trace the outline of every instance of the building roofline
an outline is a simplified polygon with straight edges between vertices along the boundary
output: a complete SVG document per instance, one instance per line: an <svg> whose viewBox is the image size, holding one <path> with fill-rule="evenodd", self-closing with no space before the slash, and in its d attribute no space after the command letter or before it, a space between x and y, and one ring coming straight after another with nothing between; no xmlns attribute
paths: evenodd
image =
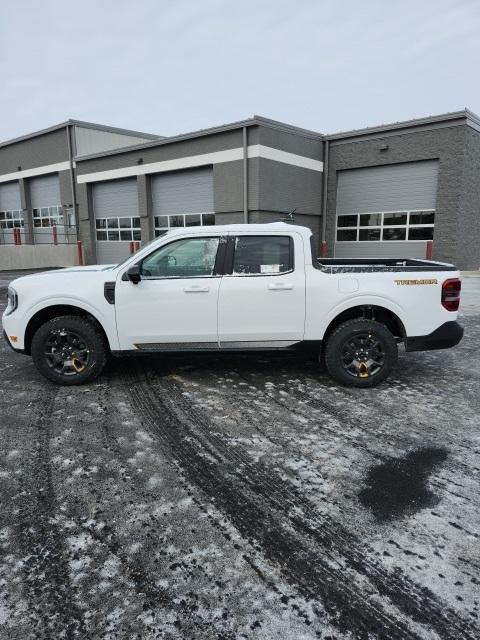
<svg viewBox="0 0 480 640"><path fill-rule="evenodd" d="M441 125L445 126L459 124L466 124L480 132L480 117L468 108L448 113L358 129L331 134L324 134L285 123L258 115L242 120L172 136L163 136L84 121L74 119L70 119L55 125L5 141L0 142L0 148L4 147L71 126L75 126L137 137L144 137L150 141L76 157L76 161L81 161L124 153L128 151L136 151L158 146L166 145L182 141L229 131L245 127L262 126L316 140L340 141L344 139L358 138L387 134L400 130L419 128L428 128Z"/></svg>
<svg viewBox="0 0 480 640"><path fill-rule="evenodd" d="M68 124L72 125L76 125L80 127L127 135L135 137L141 137L148 138L152 140L162 139L164 136L133 130L117 127L88 122L74 119L68 120Z"/></svg>
<svg viewBox="0 0 480 640"><path fill-rule="evenodd" d="M185 133L167 137L159 138L150 142L119 148L82 156L74 158L77 162L92 159L109 156L132 151L142 150L154 147L161 146L196 138L221 133L238 129L245 127L258 126L263 126L289 133L295 133L299 135L313 139L322 140L323 134L266 118L255 114L252 118Z"/></svg>
<svg viewBox="0 0 480 640"><path fill-rule="evenodd" d="M44 135L63 128L66 128L70 121L66 121L61 123L27 134L22 135L15 138L0 142L0 147L7 146L13 144L39 136Z"/></svg>
<svg viewBox="0 0 480 640"><path fill-rule="evenodd" d="M259 115L254 115L253 120L257 121L257 124L261 124L264 126L269 126L275 129L283 130L283 131L295 133L307 137L315 139L324 139L324 134L320 132L307 129L272 119Z"/></svg>
<svg viewBox="0 0 480 640"><path fill-rule="evenodd" d="M376 134L389 133L392 131L419 127L426 128L443 123L452 124L456 121L464 121L457 124L465 123L475 128L480 127L480 117L466 108L459 111L409 120L369 127L332 134L326 134L325 139L331 141L341 140L345 138L351 138L369 136Z"/></svg>
<svg viewBox="0 0 480 640"><path fill-rule="evenodd" d="M480 116L479 116L474 112L466 108L465 111L467 118L467 124L473 128L480 132Z"/></svg>
<svg viewBox="0 0 480 640"><path fill-rule="evenodd" d="M76 126L108 132L147 138L153 140L157 140L162 138L162 136L131 130L73 119L69 119L65 121L37 131L4 141L0 142L0 148L53 132L67 127L68 126Z"/></svg>

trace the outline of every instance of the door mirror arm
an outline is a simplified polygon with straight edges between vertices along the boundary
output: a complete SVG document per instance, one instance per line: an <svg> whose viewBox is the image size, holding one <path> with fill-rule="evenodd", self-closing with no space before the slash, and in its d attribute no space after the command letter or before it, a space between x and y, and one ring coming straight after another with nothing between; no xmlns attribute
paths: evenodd
<svg viewBox="0 0 480 640"><path fill-rule="evenodd" d="M133 265L127 270L126 275L127 279L133 284L138 284L141 280L141 269L140 265Z"/></svg>

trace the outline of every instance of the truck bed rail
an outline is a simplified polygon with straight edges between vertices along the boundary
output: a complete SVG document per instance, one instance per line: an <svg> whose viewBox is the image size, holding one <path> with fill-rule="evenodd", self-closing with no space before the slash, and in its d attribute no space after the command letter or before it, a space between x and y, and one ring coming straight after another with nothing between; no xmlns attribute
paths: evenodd
<svg viewBox="0 0 480 640"><path fill-rule="evenodd" d="M453 271L457 271L457 267L451 264L415 259L332 259L316 258L313 262L314 267L326 273L360 273L383 272L416 272L443 271L448 272Z"/></svg>

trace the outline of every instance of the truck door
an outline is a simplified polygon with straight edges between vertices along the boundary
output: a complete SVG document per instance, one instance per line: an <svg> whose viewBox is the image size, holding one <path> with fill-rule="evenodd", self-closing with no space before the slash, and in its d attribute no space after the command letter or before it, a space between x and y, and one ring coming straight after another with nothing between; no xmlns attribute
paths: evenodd
<svg viewBox="0 0 480 640"><path fill-rule="evenodd" d="M120 274L117 281L115 302L117 327L121 350L173 348L183 345L217 348L218 344L217 325L217 310L219 286L221 279L218 266L219 262L223 263L222 238L212 233L192 237L178 237L156 249L141 261L141 281L134 285Z"/></svg>
<svg viewBox="0 0 480 640"><path fill-rule="evenodd" d="M232 347L256 348L263 347L282 347L303 339L305 318L305 273L302 237L298 234L251 233L253 234L231 234L228 239L225 272L220 284L218 317L220 346L225 348Z"/></svg>

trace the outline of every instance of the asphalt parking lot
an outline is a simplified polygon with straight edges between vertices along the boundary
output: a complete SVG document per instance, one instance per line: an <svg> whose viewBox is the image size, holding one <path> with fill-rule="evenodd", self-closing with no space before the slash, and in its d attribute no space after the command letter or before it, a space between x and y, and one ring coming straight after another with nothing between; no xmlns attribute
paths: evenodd
<svg viewBox="0 0 480 640"><path fill-rule="evenodd" d="M114 360L99 381L84 387L56 387L39 376L30 359L0 346L0 550L0 639L28 640L67 638L110 639L274 639L478 639L480 635L480 424L480 277L464 280L462 319L467 335L453 351L402 354L395 375L376 390L338 388L314 362L296 358L230 355ZM8 274L0 274L0 289L9 280Z"/></svg>

